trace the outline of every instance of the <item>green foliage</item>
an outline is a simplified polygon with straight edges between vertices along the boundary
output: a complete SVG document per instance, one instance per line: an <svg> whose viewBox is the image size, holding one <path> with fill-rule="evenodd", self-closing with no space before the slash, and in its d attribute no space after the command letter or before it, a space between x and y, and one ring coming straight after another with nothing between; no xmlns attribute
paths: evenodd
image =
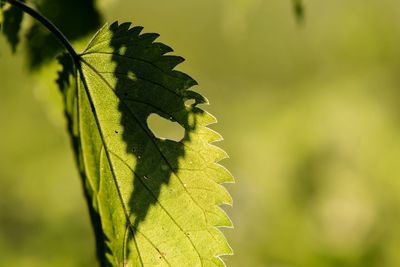
<svg viewBox="0 0 400 267"><path fill-rule="evenodd" d="M34 0L30 3L60 29L63 33L70 41L74 41L86 36L95 31L100 27L102 18L95 5L95 0L71 0L67 1L61 0ZM33 19L25 34L26 42L28 64L31 69L36 69L52 59L64 49L57 38L37 21ZM1 4L3 9L0 13L0 30L3 23L3 32L9 43L14 53L20 40L19 34L23 17L23 12L16 7L9 4ZM1 22L4 16L4 23Z"/></svg>
<svg viewBox="0 0 400 267"><path fill-rule="evenodd" d="M21 26L23 15L22 11L20 10L16 7L8 5L5 5L1 4L0 9L4 9L4 10L0 16L1 17L0 21L2 21L2 29L3 33L9 42L13 52L17 51L16 50L17 45L20 39L19 37L19 33Z"/></svg>
<svg viewBox="0 0 400 267"><path fill-rule="evenodd" d="M49 19L53 23L57 26L70 41L74 41L86 36L91 33L97 31L101 24L101 17L95 5L95 0L38 0L34 0L33 2L36 9ZM55 37L37 21L33 21L28 30L26 36L27 41L26 44L28 52L28 60L30 68L36 68L54 58L63 48Z"/></svg>
<svg viewBox="0 0 400 267"><path fill-rule="evenodd" d="M140 34L142 27L130 27L130 23L106 25L97 33L83 53L77 55L69 42L51 23L58 24L66 35L73 39L82 37L98 26L100 19L92 0L82 2L58 4L53 1L35 1L39 10L50 15L50 22L36 11L16 0L10 0L8 4L0 6L3 15L4 8L4 32L14 52L19 41L19 31L22 20L22 9L40 22L33 22L27 33L29 62L31 67L38 66L54 55L59 49L58 40L66 47L69 53L58 58L63 67L59 73L58 84L64 97L65 112L78 166L82 179L96 238L97 251L101 266L225 266L220 256L232 254L231 249L218 227L232 227L232 222L218 205L231 204L232 200L222 183L233 182L232 175L217 162L226 157L225 152L210 143L221 140L219 135L206 127L217 120L197 105L208 103L204 97L190 89L197 82L185 74L174 69L184 58L167 54L173 49L154 40L159 36L153 33ZM179 123L185 131L185 137L179 141L167 140L156 136L149 127L147 120L151 114L156 114L166 119ZM74 20L69 19L71 13L75 13ZM75 7L80 5L78 12Z"/></svg>
<svg viewBox="0 0 400 267"><path fill-rule="evenodd" d="M209 143L222 139L219 135L205 126L215 122L215 118L197 106L207 100L189 88L197 83L184 73L174 70L175 66L182 62L183 58L166 54L172 51L170 47L154 41L159 35L152 33L140 34L142 27L130 27L130 23L114 24L103 27L94 37L84 52L72 61L67 54L60 58L63 67L58 80L65 102L65 110L80 172L82 176L97 241L98 255L102 266L225 266L219 256L233 253L218 227L231 227L231 222L219 205L232 203L231 197L221 184L233 181L232 175L216 162L226 157L225 152ZM150 114L157 114L165 119L178 122L185 130L185 138L177 142L156 137L146 123Z"/></svg>

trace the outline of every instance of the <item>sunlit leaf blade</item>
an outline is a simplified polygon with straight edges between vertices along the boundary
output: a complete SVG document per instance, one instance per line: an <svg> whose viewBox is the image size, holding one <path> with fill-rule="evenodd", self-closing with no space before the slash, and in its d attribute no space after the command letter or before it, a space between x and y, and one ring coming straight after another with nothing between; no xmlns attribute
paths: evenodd
<svg viewBox="0 0 400 267"><path fill-rule="evenodd" d="M4 35L9 43L11 47L13 52L15 52L18 44L20 40L19 36L19 32L20 30L23 17L23 14L21 10L14 6L6 5L5 4L2 16L3 17L3 21L1 29ZM21 0L21 2L25 2L23 1Z"/></svg>
<svg viewBox="0 0 400 267"><path fill-rule="evenodd" d="M230 173L216 162L226 157L225 152L209 143L221 140L220 136L205 126L215 122L215 118L197 106L207 100L199 94L188 89L197 83L185 74L172 69L184 59L180 57L165 54L173 50L162 43L154 42L159 35L151 33L140 34L142 27L131 27L130 23L115 24L106 25L98 32L80 57L77 68L71 67L67 57L62 59L64 70L60 72L59 84L64 96L69 127L90 207L97 236L99 255L103 266L225 266L220 255L230 255L232 251L223 235L217 227L231 227L231 222L219 205L232 203L231 197L221 184L234 181ZM185 137L179 142L157 138L147 126L147 117L153 113L177 122L185 129ZM189 99L195 103L188 104Z"/></svg>

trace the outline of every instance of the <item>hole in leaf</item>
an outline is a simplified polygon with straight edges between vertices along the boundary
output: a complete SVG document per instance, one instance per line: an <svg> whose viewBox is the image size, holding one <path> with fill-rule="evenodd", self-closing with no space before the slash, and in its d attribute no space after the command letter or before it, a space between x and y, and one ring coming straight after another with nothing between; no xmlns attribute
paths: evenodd
<svg viewBox="0 0 400 267"><path fill-rule="evenodd" d="M189 99L185 101L185 105L189 107L192 106L196 103L195 99Z"/></svg>
<svg viewBox="0 0 400 267"><path fill-rule="evenodd" d="M135 81L137 80L136 74L132 71L130 71L132 70L128 71L127 76L128 79Z"/></svg>
<svg viewBox="0 0 400 267"><path fill-rule="evenodd" d="M185 130L179 123L168 120L158 115L153 113L148 117L147 122L149 128L153 133L155 136L161 139L167 139L179 142L179 141L183 139L185 134Z"/></svg>
<svg viewBox="0 0 400 267"><path fill-rule="evenodd" d="M126 51L127 51L127 47L126 46L122 46L118 49L120 50L118 51L120 55L125 55Z"/></svg>

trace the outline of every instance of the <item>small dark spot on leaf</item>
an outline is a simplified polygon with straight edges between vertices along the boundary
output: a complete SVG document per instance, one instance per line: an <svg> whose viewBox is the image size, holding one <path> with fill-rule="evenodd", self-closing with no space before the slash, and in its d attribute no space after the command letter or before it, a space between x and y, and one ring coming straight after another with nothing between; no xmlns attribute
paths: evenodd
<svg viewBox="0 0 400 267"><path fill-rule="evenodd" d="M118 134L118 132L119 131L115 130L115 133Z"/></svg>

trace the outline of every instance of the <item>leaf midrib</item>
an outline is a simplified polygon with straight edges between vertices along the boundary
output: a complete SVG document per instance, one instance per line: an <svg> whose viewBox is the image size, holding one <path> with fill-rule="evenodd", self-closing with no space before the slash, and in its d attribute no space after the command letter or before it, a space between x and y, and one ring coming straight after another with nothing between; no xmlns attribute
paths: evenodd
<svg viewBox="0 0 400 267"><path fill-rule="evenodd" d="M157 144L153 139L151 134L149 134L149 138L155 147L158 152L170 169L173 174L177 177L179 182L187 194L203 213L206 224L208 226L206 215L204 211L200 205L195 201L189 192L184 185L181 179L174 170ZM86 64L107 86L113 93L116 96L132 115L145 133L149 133L136 116L126 104L115 92L113 88L103 76L99 73L97 71L91 64L83 60L81 61ZM185 235L187 237L199 258L202 267L201 253L200 253L190 237ZM184 232L180 225L176 224L178 228ZM120 195L121 202L123 202L122 195ZM110 165L112 165L110 159L109 161ZM97 126L100 127L99 121ZM102 138L103 144L105 139ZM107 152L113 151L108 151L108 148L106 147ZM114 181L117 178L114 176ZM172 217L170 218L175 222ZM129 217L128 219L129 223L130 221ZM170 213L165 210L168 214Z"/></svg>
<svg viewBox="0 0 400 267"><path fill-rule="evenodd" d="M203 213L206 224L207 225L208 225L208 221L203 209L191 195L185 186L183 182L169 162L164 155L161 150L157 143L154 140L154 136L151 132L147 131L135 114L123 100L116 93L113 89L113 88L109 83L91 64L86 61L82 59L82 62L86 64L107 86L126 108L136 121L143 131L149 135L149 138L159 153L160 155L168 166L173 174L177 177L182 187L187 194Z"/></svg>
<svg viewBox="0 0 400 267"><path fill-rule="evenodd" d="M180 183L184 190L187 194L198 207L202 212L207 226L208 225L207 218L205 213L203 209L193 198L187 189L184 185L181 179L174 170L152 137L152 136L143 126L140 121L136 116L126 104L115 92L113 88L103 76L89 63L82 58L81 57L81 61L91 69L109 88L120 101L124 104L143 130L144 131L149 134L149 139L150 139L165 162L174 174L178 179ZM112 166L113 166L112 162L110 158L109 153L116 154L109 150L107 145L106 145L104 136L100 126L100 123L93 107L92 109L94 112L94 116L96 120L96 124L100 133L103 144L105 148L107 159L111 168L114 183L117 189L120 200L123 207L126 218L130 228L133 236L133 231L131 223L127 209L124 203L118 182L117 182L115 173ZM195 251L198 256L201 266L203 266L201 254L200 253L190 237L186 235L183 229L173 218L170 214L161 204L157 199L156 200L171 219L184 234L184 235L190 242ZM84 81L85 90L89 100L91 106L95 106L94 105L90 96L89 87L86 82L85 77L81 68L79 68L82 77ZM134 229L141 233L152 245L157 251L159 251L157 247L152 243L150 239L145 235L137 229ZM140 255L140 251L137 246L136 240L134 239L137 250L138 251L142 266L144 266L142 259ZM159 252L159 253L167 263L167 264L171 266L163 254ZM155 197L150 189L145 186L144 187ZM209 231L207 228L203 230ZM134 171L135 176L138 176ZM143 185L143 182L140 178L140 180ZM122 162L126 164L123 160Z"/></svg>
<svg viewBox="0 0 400 267"><path fill-rule="evenodd" d="M100 126L100 123L98 119L97 114L95 111L94 103L93 103L85 77L82 70L81 65L77 66L77 72L80 74L76 76L78 77L81 76L81 78L83 85L85 89L85 93L87 97L96 122L97 128L100 134L101 139L104 147L105 147L105 151L107 159L110 165L110 168L114 183L117 190L117 193L121 202L125 217L128 223L130 221L129 217L129 213L128 213L124 203L123 200L119 185L116 179L115 173L112 167L112 166L108 152L108 148L104 140L104 136ZM131 223L130 223L129 224L129 228L133 237L134 243L137 250L140 262L143 267L144 267L143 260L135 238ZM80 94L79 92L80 86L79 86L77 91L77 95L78 99ZM78 108L79 110L79 105ZM124 258L123 261L125 260Z"/></svg>

